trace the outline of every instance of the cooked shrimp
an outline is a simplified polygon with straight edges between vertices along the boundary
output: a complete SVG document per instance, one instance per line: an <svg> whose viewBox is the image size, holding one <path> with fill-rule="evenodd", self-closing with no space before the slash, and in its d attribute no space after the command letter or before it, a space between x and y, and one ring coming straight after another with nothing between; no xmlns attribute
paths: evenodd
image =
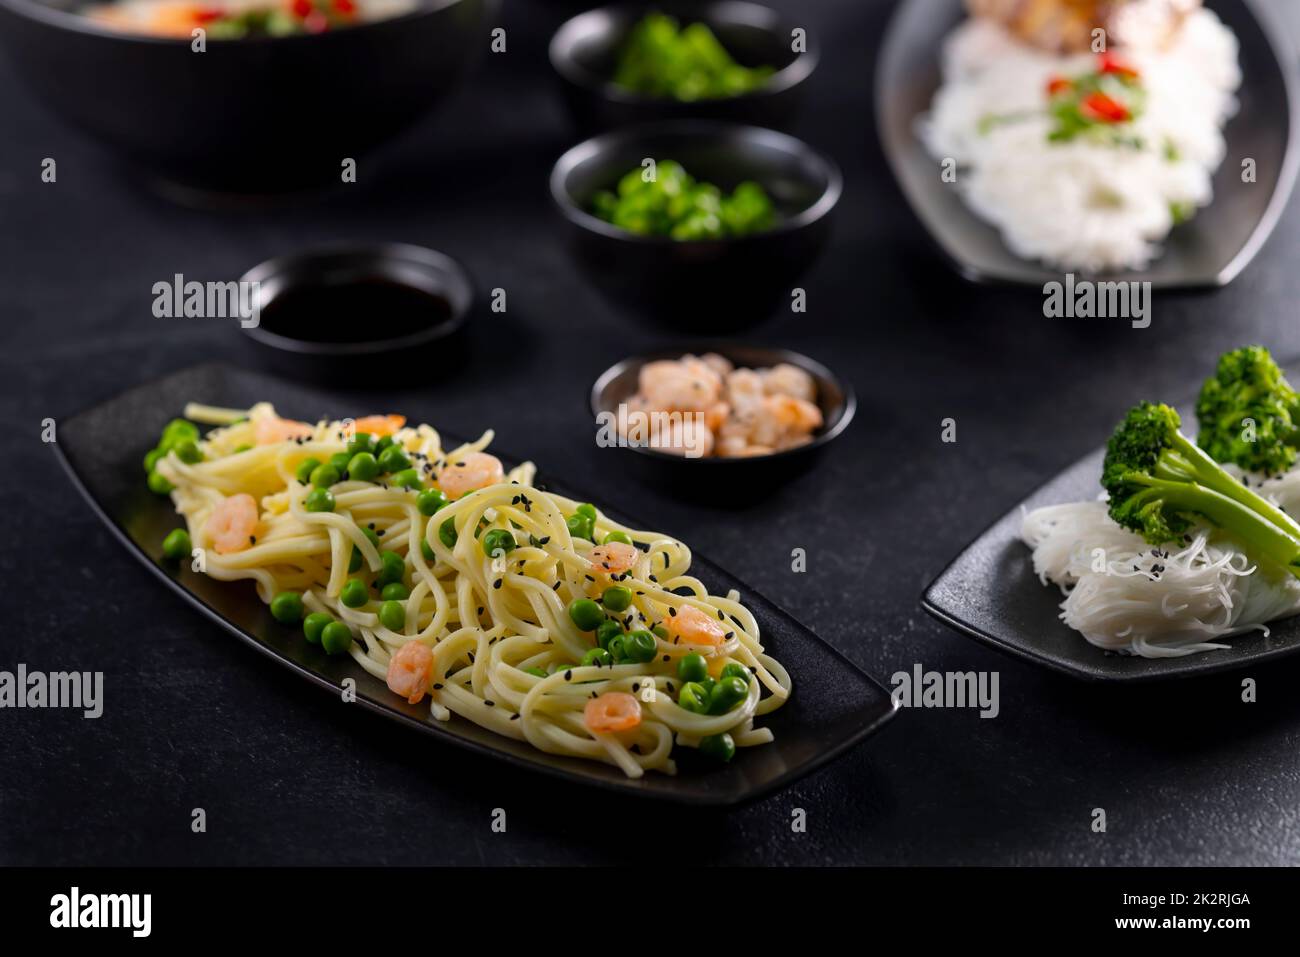
<svg viewBox="0 0 1300 957"><path fill-rule="evenodd" d="M418 641L411 641L401 647L389 662L386 681L390 690L404 698L411 704L418 704L425 694L432 675L434 664L433 652L428 646Z"/></svg>
<svg viewBox="0 0 1300 957"><path fill-rule="evenodd" d="M355 431L359 434L364 433L379 437L391 435L401 429L406 424L406 416L392 414L390 415L369 415L354 420Z"/></svg>
<svg viewBox="0 0 1300 957"><path fill-rule="evenodd" d="M635 546L616 541L600 545L592 549L588 556L597 572L605 574L621 574L631 569L635 564L641 554Z"/></svg>
<svg viewBox="0 0 1300 957"><path fill-rule="evenodd" d="M668 630L674 637L687 644L717 647L725 643L727 631L723 622L691 605L683 605L675 609L664 622Z"/></svg>
<svg viewBox="0 0 1300 957"><path fill-rule="evenodd" d="M214 509L205 527L217 553L224 554L245 550L254 543L259 517L257 503L250 494L240 493L223 499Z"/></svg>
<svg viewBox="0 0 1300 957"><path fill-rule="evenodd" d="M819 408L811 402L788 395L773 395L765 398L764 403L765 411L790 432L807 433L819 428L823 423L823 417Z"/></svg>
<svg viewBox="0 0 1300 957"><path fill-rule="evenodd" d="M445 466L438 476L438 484L442 491L452 500L458 499L470 492L504 481L504 468L499 459L487 453L473 452Z"/></svg>
<svg viewBox="0 0 1300 957"><path fill-rule="evenodd" d="M764 391L769 395L786 395L810 402L815 399L816 385L811 375L803 369L788 363L781 363L762 372L761 377Z"/></svg>
<svg viewBox="0 0 1300 957"><path fill-rule="evenodd" d="M690 458L704 457L712 452L714 445L714 434L705 421L701 421L697 413L667 413L674 417L667 422L666 427L652 428L650 446L657 450Z"/></svg>
<svg viewBox="0 0 1300 957"><path fill-rule="evenodd" d="M594 733L613 733L629 730L636 727L641 723L642 715L640 704L635 696L626 692L607 692L587 701L584 710L584 722L588 729Z"/></svg>
<svg viewBox="0 0 1300 957"><path fill-rule="evenodd" d="M639 390L646 403L652 408L663 411L704 411L714 405L721 396L722 378L714 369L694 356L687 355L681 360L662 360L648 363L642 367L639 376Z"/></svg>
<svg viewBox="0 0 1300 957"><path fill-rule="evenodd" d="M298 438L308 437L314 434L314 428L306 423L285 419L273 415L256 419L254 423L254 431L256 443L260 445L272 444Z"/></svg>

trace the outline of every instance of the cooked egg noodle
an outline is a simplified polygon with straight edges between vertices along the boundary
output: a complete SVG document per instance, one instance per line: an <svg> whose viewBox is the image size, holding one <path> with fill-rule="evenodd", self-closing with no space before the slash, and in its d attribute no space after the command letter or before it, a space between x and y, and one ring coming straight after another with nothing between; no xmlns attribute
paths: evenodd
<svg viewBox="0 0 1300 957"><path fill-rule="evenodd" d="M763 649L756 620L734 591L718 597L689 572L692 554L685 544L660 533L630 529L599 513L595 540L619 530L640 550L633 567L623 574L605 574L588 558L594 543L572 537L565 522L580 503L532 486L535 469L529 462L508 471L505 482L464 495L427 518L419 512L415 491L350 479L333 485L334 511L307 511L303 502L309 487L297 481L296 469L307 457L324 461L348 447L349 422L321 421L299 438L256 445L258 420L276 417L269 404L259 404L247 413L191 404L186 417L219 424L200 444L205 461L187 465L171 452L155 468L176 487L171 495L209 576L224 581L252 579L264 603L283 591L301 591L306 612L324 612L347 624L354 634L350 654L368 673L385 680L392 657L407 642L420 641L433 650L433 674L428 691L432 718L446 721L454 714L501 735L528 742L545 752L606 762L637 778L649 769L674 774L673 746L695 747L706 736L729 732L738 748L772 741L770 729L754 727L754 719L780 707L791 693L787 671ZM650 630L688 604L719 621L727 636L718 648L658 636L655 658L646 663L578 666L593 643L592 633L579 631L566 610L573 599L598 597L615 582L631 590L633 603L618 616L625 631ZM751 671L748 696L725 714L696 714L676 704L678 661L689 652L703 653L715 678L726 661L739 662ZM380 623L375 600L353 609L340 600L354 548L361 554L361 574L382 569L381 549L404 556L411 584L400 633ZM207 527L212 512L227 496L246 492L260 504L256 536L245 549L218 553ZM444 453L438 431L424 425L399 429L393 437L429 484L445 465L488 446L493 433ZM634 729L616 733L593 733L583 720L586 701L607 692L628 692L639 700L643 719ZM495 558L484 553L480 536L490 528L511 529L518 545ZM443 542L438 529L450 520L458 533L453 547ZM544 678L526 672L529 667L551 672ZM381 545L378 549L362 529L371 529ZM425 560L422 539L435 557Z"/></svg>

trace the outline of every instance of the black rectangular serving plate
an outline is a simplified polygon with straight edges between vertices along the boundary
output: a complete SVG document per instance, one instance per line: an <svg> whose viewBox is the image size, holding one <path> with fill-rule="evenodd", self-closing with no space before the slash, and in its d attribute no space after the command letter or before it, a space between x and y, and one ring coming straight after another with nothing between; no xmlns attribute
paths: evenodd
<svg viewBox="0 0 1300 957"><path fill-rule="evenodd" d="M1292 654L1300 649L1300 617L1270 623L1268 637L1257 631L1226 639L1231 648L1174 658L1150 659L1107 652L1094 646L1059 619L1060 591L1054 584L1042 585L1033 569L1030 548L1019 538L1024 511L1055 504L1092 500L1100 494L1099 478L1105 450L1101 447L1066 469L993 524L953 560L926 590L921 600L925 610L943 623L989 646L1077 678L1093 681L1136 683L1220 673ZM1177 406L1184 423L1195 423L1193 399ZM1300 369L1292 367L1287 376L1300 376Z"/></svg>
<svg viewBox="0 0 1300 957"><path fill-rule="evenodd" d="M1238 37L1243 81L1237 94L1241 108L1225 129L1228 153L1213 178L1214 200L1190 222L1174 229L1164 244L1164 251L1146 268L1096 278L1151 282L1155 289L1220 287L1229 284L1262 248L1286 206L1300 163L1300 96L1296 88L1296 58L1292 42L1273 11L1253 0L1209 0L1208 5ZM938 161L929 155L916 132L917 118L927 112L939 85L942 42L965 16L962 0L901 0L884 38L876 73L876 122L884 153L908 202L946 258L966 278L979 283L1041 285L1061 279L1061 272L1015 255L1005 245L997 229L975 216L953 185L941 183ZM1241 161L1249 156L1257 162L1257 182L1246 184L1240 179Z"/></svg>
<svg viewBox="0 0 1300 957"><path fill-rule="evenodd" d="M244 408L258 401L271 401L284 415L311 420L321 416L336 418L375 411L300 386L218 365L204 365L146 384L59 423L56 448L75 484L129 551L194 606L237 637L317 685L338 694L345 679L354 679L359 705L457 746L499 758L514 766L630 794L693 805L733 805L759 797L804 776L864 739L895 713L887 691L801 624L697 553L692 570L717 594L735 587L759 623L765 646L789 669L795 686L790 702L761 721L775 732L774 743L741 751L731 763L721 766L681 761L677 777L654 773L633 781L611 766L551 755L485 730L454 715L449 722L433 721L425 703L410 706L347 656L332 657L303 639L300 629L275 623L250 582L223 583L161 559L161 541L180 521L169 501L146 490L141 461L165 423L181 413L187 401ZM590 498L538 474L543 485L582 501ZM423 421L414 408L403 409L412 421Z"/></svg>

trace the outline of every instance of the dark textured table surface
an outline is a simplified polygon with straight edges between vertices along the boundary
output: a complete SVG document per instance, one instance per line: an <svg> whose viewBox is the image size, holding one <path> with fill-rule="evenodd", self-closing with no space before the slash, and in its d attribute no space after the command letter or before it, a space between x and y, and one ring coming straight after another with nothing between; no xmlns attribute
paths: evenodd
<svg viewBox="0 0 1300 957"><path fill-rule="evenodd" d="M820 357L857 386L859 419L817 469L749 507L708 511L626 478L594 445L583 402L591 379L614 359L664 342L605 303L574 272L545 197L548 166L573 139L546 71L544 43L558 17L544 3L515 0L505 8L510 53L483 61L473 82L432 119L361 167L359 182L326 199L271 210L199 212L164 201L43 112L0 60L0 301L4 421L0 500L8 504L0 553L8 615L0 642L0 669L103 670L106 711L97 721L66 711L0 710L0 863L185 864L364 863L601 863L688 854L693 861L775 863L1264 864L1300 861L1300 661L1260 670L1258 704L1240 703L1239 676L1124 691L1084 686L982 648L925 617L916 597L958 548L1031 489L1103 439L1120 409L1140 397L1184 395L1220 350L1259 339L1287 359L1300 352L1299 200L1241 280L1217 294L1159 296L1149 330L1109 321L1044 320L1040 293L975 289L944 270L892 183L872 133L870 76L889 3L787 2L826 45L801 134L840 161L848 178L833 244L807 279L809 314L777 317L748 336ZM509 312L476 314L470 362L458 370L435 365L398 400L404 411L465 433L494 425L501 446L608 491L631 513L649 517L767 593L883 682L898 669L998 670L1002 713L988 721L969 710L908 710L868 743L797 786L743 809L709 813L634 803L504 770L332 701L199 618L125 554L76 494L38 435L42 418L64 416L144 380L204 359L255 362L230 322L157 320L150 313L152 283L178 272L189 278L231 279L264 257L332 238L403 240L443 249L465 262L481 289L506 288ZM57 158L58 183L40 183L40 161ZM808 550L808 573L791 572L792 548ZM944 417L957 419L958 442L939 441ZM206 811L207 833L191 833L192 809ZM507 833L490 829L495 807L507 810ZM807 832L791 831L792 809L807 811ZM1106 834L1089 828L1096 807L1107 810Z"/></svg>

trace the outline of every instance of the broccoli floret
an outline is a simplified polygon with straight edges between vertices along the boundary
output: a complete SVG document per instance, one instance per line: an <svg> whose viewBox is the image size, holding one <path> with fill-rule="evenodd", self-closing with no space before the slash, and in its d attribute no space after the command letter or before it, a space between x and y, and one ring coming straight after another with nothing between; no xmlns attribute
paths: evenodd
<svg viewBox="0 0 1300 957"><path fill-rule="evenodd" d="M1180 431L1181 423L1177 411L1166 405L1143 402L1131 409L1108 442L1101 482L1109 497L1109 512L1113 520L1157 546L1177 539L1198 521L1207 521L1235 538L1254 560L1275 563L1300 577L1300 526L1285 513L1238 482Z"/></svg>
<svg viewBox="0 0 1300 957"><path fill-rule="evenodd" d="M1293 466L1300 451L1300 397L1288 382L1267 349L1260 346L1248 346L1225 354L1219 358L1216 374L1204 383L1195 410L1199 423L1198 445L1218 462L1232 462L1249 471L1274 474L1286 471Z"/></svg>

